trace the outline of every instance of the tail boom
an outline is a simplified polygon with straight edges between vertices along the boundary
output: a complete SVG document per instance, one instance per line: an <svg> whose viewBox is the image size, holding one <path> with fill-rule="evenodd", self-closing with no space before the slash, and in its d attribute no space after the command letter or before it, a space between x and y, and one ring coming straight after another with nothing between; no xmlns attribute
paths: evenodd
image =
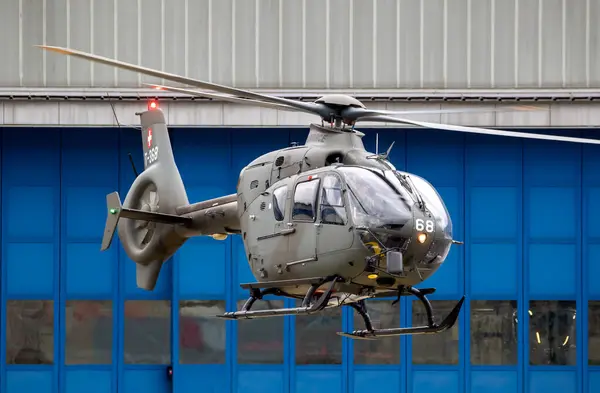
<svg viewBox="0 0 600 393"><path fill-rule="evenodd" d="M137 175L122 204L117 191L107 195L107 219L101 247L102 251L109 249L116 231L126 255L136 264L137 287L147 290L154 290L162 265L191 237L205 235L221 240L231 233L239 233L240 226L237 211L237 197L230 195L190 205L184 184L175 161L164 114L158 107L138 114L141 119L141 134L144 162L144 170Z"/></svg>

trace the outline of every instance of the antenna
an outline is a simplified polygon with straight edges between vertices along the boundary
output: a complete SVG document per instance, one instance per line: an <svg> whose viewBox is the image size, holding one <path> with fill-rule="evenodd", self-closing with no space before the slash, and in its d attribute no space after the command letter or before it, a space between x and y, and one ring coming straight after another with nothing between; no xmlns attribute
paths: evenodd
<svg viewBox="0 0 600 393"><path fill-rule="evenodd" d="M109 93L107 91L107 95L109 99L109 103L111 107L113 114L119 130L121 130L121 123L119 122L113 102L111 101ZM130 163L132 167L133 172L136 178L137 178L139 174L137 170L136 169L131 153L129 152L128 154ZM149 103L149 107L150 109L150 105Z"/></svg>
<svg viewBox="0 0 600 393"><path fill-rule="evenodd" d="M378 133L376 133L376 149L375 154L378 155L378 146L379 144Z"/></svg>

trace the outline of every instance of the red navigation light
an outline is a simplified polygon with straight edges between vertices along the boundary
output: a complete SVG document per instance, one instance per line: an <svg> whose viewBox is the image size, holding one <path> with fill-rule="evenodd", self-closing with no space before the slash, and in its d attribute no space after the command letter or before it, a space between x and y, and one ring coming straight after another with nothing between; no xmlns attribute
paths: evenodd
<svg viewBox="0 0 600 393"><path fill-rule="evenodd" d="M148 110L153 110L158 108L158 105L157 101L153 100L149 100L148 103Z"/></svg>

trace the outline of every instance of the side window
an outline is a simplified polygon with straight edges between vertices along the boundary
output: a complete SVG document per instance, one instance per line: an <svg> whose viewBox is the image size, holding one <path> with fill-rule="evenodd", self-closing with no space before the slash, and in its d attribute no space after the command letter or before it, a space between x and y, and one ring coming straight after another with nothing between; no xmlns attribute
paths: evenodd
<svg viewBox="0 0 600 393"><path fill-rule="evenodd" d="M322 190L321 205L321 222L326 224L343 225L346 223L346 213L344 205L341 180L337 175L329 174L324 178Z"/></svg>
<svg viewBox="0 0 600 393"><path fill-rule="evenodd" d="M287 186L282 186L274 190L273 195L273 210L276 221L283 221L285 214L286 203L287 191Z"/></svg>
<svg viewBox="0 0 600 393"><path fill-rule="evenodd" d="M319 184L319 178L299 183L298 183L295 189L292 214L292 219L302 221L315 221L317 213L316 209Z"/></svg>

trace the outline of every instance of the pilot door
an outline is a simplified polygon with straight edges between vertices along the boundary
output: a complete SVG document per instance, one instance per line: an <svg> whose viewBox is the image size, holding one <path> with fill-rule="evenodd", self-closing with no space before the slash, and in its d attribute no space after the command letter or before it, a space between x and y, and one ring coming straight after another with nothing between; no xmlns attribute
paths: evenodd
<svg viewBox="0 0 600 393"><path fill-rule="evenodd" d="M317 254L325 256L327 253L349 249L352 245L354 236L349 229L350 224L349 222L343 190L343 186L342 181L338 174L332 172L322 174L317 232Z"/></svg>
<svg viewBox="0 0 600 393"><path fill-rule="evenodd" d="M290 228L294 228L294 233L289 236L289 259L291 264L304 263L312 262L316 260L316 243L318 204L318 199L321 180L318 176L301 176L296 182L291 200L292 204L289 224Z"/></svg>

